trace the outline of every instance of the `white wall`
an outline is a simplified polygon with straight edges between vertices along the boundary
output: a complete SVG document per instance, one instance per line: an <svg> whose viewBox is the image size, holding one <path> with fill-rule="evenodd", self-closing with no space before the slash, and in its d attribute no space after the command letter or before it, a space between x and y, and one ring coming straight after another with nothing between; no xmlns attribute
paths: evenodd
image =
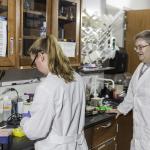
<svg viewBox="0 0 150 150"><path fill-rule="evenodd" d="M91 15L96 13L97 14L101 16L101 15L106 14L110 14L114 16L120 9L133 9L137 10L142 9L150 9L150 0L83 0L83 9L86 9L87 13L89 13ZM124 47L124 19L123 15L115 22L117 22L116 25L117 29L114 34L117 40L117 45L120 47ZM118 23L117 21L118 21L120 22Z"/></svg>
<svg viewBox="0 0 150 150"><path fill-rule="evenodd" d="M83 0L83 9L85 9L87 13L91 15L94 14L101 16L107 14L112 14L110 15L115 16L120 9L117 8L117 9L112 6L109 6L109 9L108 6L106 4L106 0ZM124 38L123 31L124 33L123 26L123 22L124 24L123 17L124 19L123 15L119 17L121 18L120 19L118 18L115 22L113 28L113 36L117 37L116 38L117 46L122 47L124 47L124 43L123 36Z"/></svg>
<svg viewBox="0 0 150 150"><path fill-rule="evenodd" d="M127 10L131 10L129 9L134 10L149 9L150 9L150 0L106 0L107 12L109 14L113 14L113 15L120 9ZM115 32L116 39L118 40L118 44L120 47L124 47L124 31L123 27L124 29L123 25L124 21L123 21L121 26L120 27L122 28L118 28L118 30L119 31ZM124 18L123 16L122 20Z"/></svg>
<svg viewBox="0 0 150 150"><path fill-rule="evenodd" d="M150 0L106 0L106 3L109 5L111 5L117 8L121 8L120 9L124 8L127 9L125 8L130 9L137 9L135 10L144 9L150 9Z"/></svg>
<svg viewBox="0 0 150 150"><path fill-rule="evenodd" d="M91 15L97 13L95 14L101 15L105 13L106 13L106 1L104 0L83 0L83 7L81 8L86 9L87 13Z"/></svg>

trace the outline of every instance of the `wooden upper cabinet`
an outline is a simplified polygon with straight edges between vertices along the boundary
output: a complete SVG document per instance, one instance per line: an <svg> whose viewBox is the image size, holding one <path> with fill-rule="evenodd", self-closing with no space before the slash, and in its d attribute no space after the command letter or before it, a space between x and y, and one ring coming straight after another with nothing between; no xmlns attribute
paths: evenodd
<svg viewBox="0 0 150 150"><path fill-rule="evenodd" d="M63 47L64 52L69 58L71 62L72 66L79 66L80 64L80 39L81 17L81 0L52 0L52 34L54 34L58 39L60 43Z"/></svg>
<svg viewBox="0 0 150 150"><path fill-rule="evenodd" d="M55 35L64 47L63 49L67 55L70 59L72 66L80 66L80 35L81 21L80 23L81 17L81 0L0 0L0 20L4 19L7 23L6 28L6 45L5 43L6 51L6 55L2 56L1 51L4 44L0 46L1 50L0 51L0 67L17 67L17 68L30 66L31 62L30 58L27 52L29 48L38 37L39 39L42 25L46 23L46 31L49 35L51 33ZM2 38L0 33L0 43L4 43Z"/></svg>
<svg viewBox="0 0 150 150"><path fill-rule="evenodd" d="M15 62L16 56L16 48L15 41L16 39L15 34L16 30L15 25L16 15L15 9L16 11L16 1L14 0L0 0L0 68L11 67L15 66L16 60Z"/></svg>
<svg viewBox="0 0 150 150"><path fill-rule="evenodd" d="M134 50L134 37L137 33L147 29L150 29L150 9L146 9L148 10L132 10L126 11L126 17L125 21L126 23L125 40L125 50L127 51L128 55L128 72L133 73L138 65L139 64L139 60L137 55L135 51Z"/></svg>
<svg viewBox="0 0 150 150"><path fill-rule="evenodd" d="M29 47L31 46L36 39L40 37L41 29L44 25L45 23L46 25L46 32L49 33L51 32L51 0L18 0L17 3L18 8L20 7L20 9L18 9L18 19L19 17L18 22L18 31L16 31L17 37L17 46L18 62L17 66L19 67L30 66L31 62L30 58L27 52L28 52Z"/></svg>

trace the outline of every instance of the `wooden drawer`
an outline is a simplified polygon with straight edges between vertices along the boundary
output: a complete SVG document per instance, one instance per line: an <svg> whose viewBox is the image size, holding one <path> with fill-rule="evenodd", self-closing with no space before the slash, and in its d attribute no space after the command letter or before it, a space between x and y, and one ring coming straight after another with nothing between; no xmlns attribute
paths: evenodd
<svg viewBox="0 0 150 150"><path fill-rule="evenodd" d="M107 141L112 138L115 137L116 137L117 131L117 125L115 120L106 122L96 125L92 128L92 140L91 138L92 147L95 147L106 141Z"/></svg>
<svg viewBox="0 0 150 150"><path fill-rule="evenodd" d="M89 150L90 149L92 148L92 129L94 128L91 127L89 128L88 128L84 130L85 136Z"/></svg>
<svg viewBox="0 0 150 150"><path fill-rule="evenodd" d="M116 150L117 145L116 142L115 138L113 138L109 140L94 148L91 150Z"/></svg>

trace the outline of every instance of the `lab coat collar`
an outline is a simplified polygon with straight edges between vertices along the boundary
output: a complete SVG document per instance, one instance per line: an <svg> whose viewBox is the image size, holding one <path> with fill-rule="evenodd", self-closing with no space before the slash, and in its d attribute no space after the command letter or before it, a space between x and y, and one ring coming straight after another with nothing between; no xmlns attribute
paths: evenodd
<svg viewBox="0 0 150 150"><path fill-rule="evenodd" d="M144 63L141 63L138 67L135 73L135 82L134 80L135 84L136 86L137 84L136 89L142 86L143 82L148 82L144 80L148 80L146 79L149 78L150 71L150 67L145 71L143 75L139 78L140 71Z"/></svg>

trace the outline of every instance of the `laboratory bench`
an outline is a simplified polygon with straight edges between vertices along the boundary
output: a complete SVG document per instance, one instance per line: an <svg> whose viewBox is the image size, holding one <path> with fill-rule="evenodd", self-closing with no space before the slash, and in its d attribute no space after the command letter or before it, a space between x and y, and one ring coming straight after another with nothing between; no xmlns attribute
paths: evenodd
<svg viewBox="0 0 150 150"><path fill-rule="evenodd" d="M111 114L101 113L103 114L92 115L94 116L89 116L85 118L85 135L88 145L89 149L94 150L129 150L129 148L132 132L129 130L132 130L132 115L131 113L125 117L123 116L119 117L120 119L115 120L115 114ZM12 136L10 141L9 148L8 145L3 145L3 150L34 150L34 141L29 140L27 137L24 137L20 138ZM123 146L120 144L126 144L126 146L123 145ZM117 138L121 138L121 142L119 139ZM123 139L122 141L122 137L123 135ZM2 150L2 148L0 149L1 150ZM126 148L128 149L123 149Z"/></svg>

